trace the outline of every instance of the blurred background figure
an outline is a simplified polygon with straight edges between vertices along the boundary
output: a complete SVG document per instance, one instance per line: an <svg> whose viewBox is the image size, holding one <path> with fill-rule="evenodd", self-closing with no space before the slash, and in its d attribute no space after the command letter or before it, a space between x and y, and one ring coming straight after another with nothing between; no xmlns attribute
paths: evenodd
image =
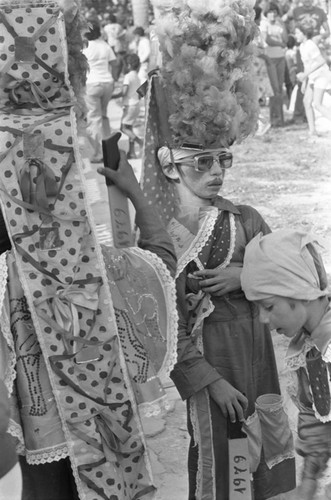
<svg viewBox="0 0 331 500"><path fill-rule="evenodd" d="M142 147L143 143L143 140L137 136L133 128L138 125L137 121L140 113L140 98L137 92L137 90L140 85L140 80L138 74L140 66L140 61L137 54L129 54L127 57L128 73L124 76L122 89L121 92L114 94L113 98L122 97L122 107L123 111L120 130L129 137L129 149L127 155L127 159L137 158L135 151L135 143Z"/></svg>
<svg viewBox="0 0 331 500"><path fill-rule="evenodd" d="M295 32L297 41L301 44L299 48L304 67L304 71L297 74L297 78L302 84L301 90L304 91L304 95L303 100L308 123L309 133L312 136L317 136L315 121L315 108L324 117L331 121L331 109L326 108L323 104L323 98L326 91L331 90L331 72L327 64L325 59L316 43L313 41L314 31L312 28L298 27Z"/></svg>
<svg viewBox="0 0 331 500"><path fill-rule="evenodd" d="M140 61L140 65L139 76L141 83L147 80L148 71L149 65L149 60L151 52L151 46L149 38L145 33L144 29L138 25L133 32L134 38L133 42L131 46L133 51L138 55Z"/></svg>
<svg viewBox="0 0 331 500"><path fill-rule="evenodd" d="M296 26L313 29L313 41L317 43L322 52L326 51L330 34L330 29L327 16L325 9L315 5L313 0L301 0L300 2L296 1L291 1L291 5L289 9L283 16L284 21L288 26L294 36ZM307 121L303 101L303 92L301 92L301 82L297 80L298 89L294 105L294 113L291 121L294 123ZM297 73L303 72L304 68L300 53L300 51L297 51Z"/></svg>
<svg viewBox="0 0 331 500"><path fill-rule="evenodd" d="M105 15L105 24L103 28L106 35L106 40L116 56L116 61L113 67L113 77L115 82L117 82L123 70L124 60L126 52L126 32L122 25L117 22L117 18L113 13Z"/></svg>
<svg viewBox="0 0 331 500"><path fill-rule="evenodd" d="M280 127L284 126L283 102L283 90L285 75L285 70L286 64L285 53L287 45L287 31L285 25L281 19L278 5L270 2L269 6L265 12L266 18L260 25L261 33L263 39L266 45L265 51L267 70L273 93L270 99L269 110L270 108L270 122L272 127Z"/></svg>
<svg viewBox="0 0 331 500"><path fill-rule="evenodd" d="M92 164L102 162L102 140L110 137L111 131L109 121L107 114L107 109L113 93L114 87L114 82L112 70L116 60L116 56L110 46L102 39L100 25L98 24L92 24L92 29L85 35L88 40L88 45L83 51L88 61L89 67L89 71L87 75L86 88L87 122L87 136L93 148L93 155L91 159Z"/></svg>
<svg viewBox="0 0 331 500"><path fill-rule="evenodd" d="M271 127L269 117L263 112L265 107L269 106L270 97L273 95L273 91L271 87L266 65L266 57L265 52L266 44L263 39L260 32L255 41L257 48L257 56L254 61L254 67L256 72L258 89L258 95L260 110L256 135L261 136L265 134ZM255 21L258 26L260 26L262 12L262 8L257 5L254 7L255 13Z"/></svg>

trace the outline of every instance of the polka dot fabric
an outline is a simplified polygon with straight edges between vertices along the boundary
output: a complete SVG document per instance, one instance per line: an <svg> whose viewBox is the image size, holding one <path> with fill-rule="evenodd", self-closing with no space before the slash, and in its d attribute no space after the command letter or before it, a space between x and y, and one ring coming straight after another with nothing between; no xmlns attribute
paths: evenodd
<svg viewBox="0 0 331 500"><path fill-rule="evenodd" d="M0 36L0 72L6 75L6 80L0 91L0 107L9 106L13 104L12 89L19 104L36 102L28 82L33 82L33 92L44 99L48 98L54 107L70 102L71 97L65 76L64 51L64 42L63 35L65 29L63 16L55 4L50 3L46 7L10 7L0 8L1 31ZM30 46L30 51L26 48Z"/></svg>
<svg viewBox="0 0 331 500"><path fill-rule="evenodd" d="M152 204L158 208L160 215L166 225L173 216L175 212L177 197L175 187L167 181L158 162L157 153L158 148L164 145L160 136L155 93L154 94L153 83L156 76L152 76L149 82L149 88L147 98L146 122L143 159L143 166L141 178L141 186L150 205Z"/></svg>
<svg viewBox="0 0 331 500"><path fill-rule="evenodd" d="M151 483L144 443L118 337L117 327L103 261L89 216L85 196L80 158L76 158L76 119L73 109L54 112L29 113L29 106L23 112L21 104L16 112L0 111L0 198L7 229L11 239L19 273L50 379L69 449L70 458L81 500L151 498L154 488ZM38 191L41 179L39 167L30 166L31 187L35 195L34 202L22 198L22 172L29 164L23 138L30 134L42 137L42 163L54 173L57 195L48 196L46 208L39 204ZM47 7L1 8L7 20L21 36L30 36L52 16L57 7L47 3ZM48 39L39 38L36 42L36 54L63 75L65 63L60 15L56 15L56 22L42 34ZM58 90L58 83L41 67L13 63L7 66L9 78L28 78L39 77L40 86L50 99ZM3 69L13 53L13 43L4 24L0 24L0 39L7 48L7 60L1 59ZM60 92L68 93L64 85ZM63 315L56 314L62 310L67 312ZM69 332L76 332L75 340ZM7 93L3 85L2 96ZM47 459L51 461L52 449ZM76 354L82 348L84 354Z"/></svg>

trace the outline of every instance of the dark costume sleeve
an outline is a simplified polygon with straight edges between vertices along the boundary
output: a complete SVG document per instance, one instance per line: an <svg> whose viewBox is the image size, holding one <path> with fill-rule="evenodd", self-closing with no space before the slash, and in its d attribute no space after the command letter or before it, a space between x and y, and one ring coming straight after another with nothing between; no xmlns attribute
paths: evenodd
<svg viewBox="0 0 331 500"><path fill-rule="evenodd" d="M164 262L173 278L175 276L177 260L171 238L168 234L162 222L155 209L150 206L145 206L138 209L136 213L136 223L140 230L140 235L138 243L139 247L145 250L148 250L156 254Z"/></svg>
<svg viewBox="0 0 331 500"><path fill-rule="evenodd" d="M194 344L191 337L187 332L187 322L188 314L185 297L186 274L184 271L177 279L176 285L177 289L177 303L179 319L178 328L178 337L177 362L170 376L175 384L178 391L183 400L187 399L195 393L206 387L217 380L222 378L220 374L209 364Z"/></svg>
<svg viewBox="0 0 331 500"><path fill-rule="evenodd" d="M267 234L271 232L269 227L261 215L257 210L250 206L246 205L239 205L238 208L241 213L241 221L246 236L247 242L249 241L262 231L263 234Z"/></svg>

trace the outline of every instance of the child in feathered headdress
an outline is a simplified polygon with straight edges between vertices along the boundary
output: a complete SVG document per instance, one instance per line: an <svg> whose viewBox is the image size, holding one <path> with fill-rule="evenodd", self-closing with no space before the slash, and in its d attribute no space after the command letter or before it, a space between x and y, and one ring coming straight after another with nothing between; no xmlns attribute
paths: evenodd
<svg viewBox="0 0 331 500"><path fill-rule="evenodd" d="M237 206L219 196L226 170L232 166L232 154L230 148L234 141L241 141L255 130L258 113L258 102L253 77L253 41L257 29L254 20L253 2L224 0L179 0L167 3L157 0L153 3L157 10L155 29L162 56L162 66L150 78L148 85L144 164L142 182L146 198L157 207L166 222L177 252L178 261L177 276L178 307L179 313L178 360L171 375L181 396L188 404L188 427L191 437L188 466L190 499L228 500L240 483L246 498L250 498L250 484L244 481L229 482L228 422L243 424L250 438L250 467L254 499L266 499L295 488L293 444L287 418L282 407L276 363L269 329L259 323L257 308L246 300L240 284L245 245L259 232L266 234L271 230L255 208L244 205ZM243 470L249 465L243 461L237 466ZM271 412L266 400L275 402Z"/></svg>

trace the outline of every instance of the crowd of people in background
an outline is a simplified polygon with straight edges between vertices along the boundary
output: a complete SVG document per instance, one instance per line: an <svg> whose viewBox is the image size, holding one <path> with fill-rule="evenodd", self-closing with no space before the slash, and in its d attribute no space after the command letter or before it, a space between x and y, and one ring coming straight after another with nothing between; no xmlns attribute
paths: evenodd
<svg viewBox="0 0 331 500"><path fill-rule="evenodd" d="M86 88L87 122L86 132L92 149L90 160L93 163L102 163L101 141L109 137L111 131L108 116L108 106L111 100L121 98L120 104L122 108L121 130L129 139L128 158L136 158L135 144L142 146L142 139L135 133L134 128L139 122L139 116L143 109L143 104L136 90L147 80L150 67L151 44L149 34L142 26L134 26L129 12L125 12L124 5L118 4L115 10L107 9L105 13L100 13L93 7L83 12L91 30L87 34L87 46L84 50L89 66Z"/></svg>
<svg viewBox="0 0 331 500"><path fill-rule="evenodd" d="M260 0L255 4L256 22L259 27L257 74L259 78L259 96L261 105L269 105L269 121L260 121L257 135L263 135L271 127L281 127L298 123L307 123L309 135L315 138L318 134L316 130L315 115L315 109L324 117L330 120L330 112L323 102L324 95L330 88L331 73L329 69L331 61L330 28L328 21L327 3L321 1L317 3L313 0L296 0L281 2L275 2L268 0ZM284 106L293 114L287 122L284 118Z"/></svg>
<svg viewBox="0 0 331 500"><path fill-rule="evenodd" d="M256 42L257 47L256 70L258 78L258 88L261 113L256 134L261 137L271 128L289 126L295 124L306 124L309 136L315 138L319 135L316 129L316 112L331 122L331 111L324 105L323 98L331 87L331 53L330 30L327 16L328 4L322 0L257 0L255 6L255 21L259 28L259 33ZM125 2L119 2L115 5L110 4L104 12L98 12L95 7L85 8L84 15L90 24L100 26L100 38L110 47L113 55L110 68L106 63L105 69L110 71L113 86L108 99L121 98L123 110L127 104L128 96L122 93L123 77L133 69L128 62L129 55L136 54L139 59L138 77L135 82L141 85L146 81L148 72L151 68L150 61L151 48L150 29L134 25L132 14ZM129 155L135 158L134 142L140 142L135 133L129 130L130 150ZM94 128L93 142L96 136L95 123L91 125L91 116L95 115L95 100L92 111L88 100L89 114L89 129ZM99 130L98 141L102 136L102 124L106 119L99 116ZM100 161L100 152L94 151L93 161ZM105 114L108 105L101 101L101 108ZM129 128L135 126L136 118L132 121L130 116ZM130 83L130 96L134 96L133 83ZM112 93L118 82L118 92ZM151 12L150 27L153 23L153 16ZM320 62L316 64L310 63L315 59ZM143 102L140 100L140 108L143 109ZM138 110L138 96L135 105ZM262 109L269 109L267 115ZM95 71L92 63L91 72Z"/></svg>

